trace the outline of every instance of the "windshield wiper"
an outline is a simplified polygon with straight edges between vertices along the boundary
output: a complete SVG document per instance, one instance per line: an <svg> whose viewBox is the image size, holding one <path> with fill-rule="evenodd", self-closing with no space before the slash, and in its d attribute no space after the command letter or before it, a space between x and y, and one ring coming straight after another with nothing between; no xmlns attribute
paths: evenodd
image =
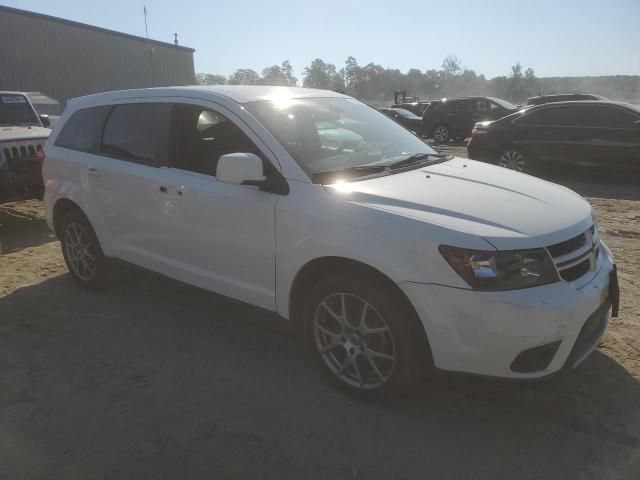
<svg viewBox="0 0 640 480"><path fill-rule="evenodd" d="M388 171L388 166L378 165L363 165L361 166L357 166L321 171L313 172L312 175L314 181L333 180L343 176L348 177L358 177Z"/></svg>
<svg viewBox="0 0 640 480"><path fill-rule="evenodd" d="M421 153L417 154L414 154L402 160L393 163L388 166L392 169L400 168L421 162L425 160L431 159L440 160L451 158L451 156L449 155L433 153Z"/></svg>

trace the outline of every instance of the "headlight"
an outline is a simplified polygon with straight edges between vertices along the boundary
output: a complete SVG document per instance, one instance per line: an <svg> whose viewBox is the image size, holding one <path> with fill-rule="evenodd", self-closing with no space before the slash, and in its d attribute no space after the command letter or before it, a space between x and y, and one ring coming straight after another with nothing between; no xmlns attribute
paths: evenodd
<svg viewBox="0 0 640 480"><path fill-rule="evenodd" d="M558 281L557 271L548 253L545 249L503 251L474 251L451 246L441 245L438 249L453 269L475 290L488 291L496 291L518 289L542 285Z"/></svg>

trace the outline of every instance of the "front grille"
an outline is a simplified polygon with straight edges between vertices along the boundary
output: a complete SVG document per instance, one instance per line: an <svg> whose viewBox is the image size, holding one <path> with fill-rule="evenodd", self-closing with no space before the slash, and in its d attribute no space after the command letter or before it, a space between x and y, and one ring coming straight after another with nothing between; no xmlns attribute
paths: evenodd
<svg viewBox="0 0 640 480"><path fill-rule="evenodd" d="M580 248L585 245L586 239L584 233L575 237L563 242L547 247L549 252L552 257L557 257L568 254Z"/></svg>
<svg viewBox="0 0 640 480"><path fill-rule="evenodd" d="M561 277L566 281L570 282L574 281L578 279L587 273L590 269L590 259L586 259L578 264L568 268L560 271Z"/></svg>
<svg viewBox="0 0 640 480"><path fill-rule="evenodd" d="M18 162L36 160L37 158L37 153L42 150L42 143L32 143L30 144L25 144L2 148L2 157L8 164L10 168L20 167Z"/></svg>
<svg viewBox="0 0 640 480"><path fill-rule="evenodd" d="M555 264L562 279L567 282L573 282L584 276L591 271L595 271L596 261L599 256L599 242L598 233L594 224L590 228L581 234L570 239L547 247L548 252L552 257Z"/></svg>

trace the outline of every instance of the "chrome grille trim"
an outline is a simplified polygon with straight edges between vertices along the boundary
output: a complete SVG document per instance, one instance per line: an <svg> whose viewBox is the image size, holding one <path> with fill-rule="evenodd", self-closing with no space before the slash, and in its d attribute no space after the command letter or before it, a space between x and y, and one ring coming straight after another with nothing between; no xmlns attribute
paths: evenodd
<svg viewBox="0 0 640 480"><path fill-rule="evenodd" d="M570 283L575 282L589 273L595 271L597 259L599 255L599 237L596 226L593 225L580 235L566 241L546 247L554 263L559 276L564 281ZM579 245L579 247L566 253L567 245ZM564 252L554 257L551 252L559 252ZM588 261L588 269L585 269L585 261Z"/></svg>
<svg viewBox="0 0 640 480"><path fill-rule="evenodd" d="M45 139L40 139L33 141L26 140L20 141L12 141L0 143L0 157L10 164L14 162L25 160L32 160L37 158L37 152L41 150Z"/></svg>

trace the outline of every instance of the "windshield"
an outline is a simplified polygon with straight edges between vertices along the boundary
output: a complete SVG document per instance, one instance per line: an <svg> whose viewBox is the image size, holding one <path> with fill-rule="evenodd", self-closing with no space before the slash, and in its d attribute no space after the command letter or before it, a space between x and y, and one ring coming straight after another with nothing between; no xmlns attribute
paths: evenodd
<svg viewBox="0 0 640 480"><path fill-rule="evenodd" d="M23 95L0 95L0 125L40 125L39 119Z"/></svg>
<svg viewBox="0 0 640 480"><path fill-rule="evenodd" d="M406 118L416 118L417 116L413 113L412 112L405 109L400 108L396 108L395 111L399 113L402 116Z"/></svg>
<svg viewBox="0 0 640 480"><path fill-rule="evenodd" d="M245 106L278 140L311 178L316 173L331 170L350 169L367 166L382 166L389 165L417 154L438 154L430 146L412 133L372 107L351 98L311 98L309 99L293 99L282 102L276 101L263 101L250 103Z"/></svg>
<svg viewBox="0 0 640 480"><path fill-rule="evenodd" d="M514 110L518 108L513 104L507 101L503 100L499 98L493 98L492 96L491 100L500 106L508 110Z"/></svg>

